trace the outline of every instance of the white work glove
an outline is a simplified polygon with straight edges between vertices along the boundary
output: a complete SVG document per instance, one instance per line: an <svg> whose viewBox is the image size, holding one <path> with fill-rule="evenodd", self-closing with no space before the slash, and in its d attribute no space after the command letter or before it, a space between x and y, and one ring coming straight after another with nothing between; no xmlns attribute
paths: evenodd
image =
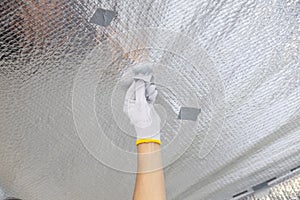
<svg viewBox="0 0 300 200"><path fill-rule="evenodd" d="M146 86L144 80L135 80L129 88L126 94L125 99L123 111L127 114L130 120L131 124L133 124L135 128L137 135L137 139L136 144L144 143L153 142L160 144L160 118L153 106L155 100L158 93L154 84L147 83Z"/></svg>

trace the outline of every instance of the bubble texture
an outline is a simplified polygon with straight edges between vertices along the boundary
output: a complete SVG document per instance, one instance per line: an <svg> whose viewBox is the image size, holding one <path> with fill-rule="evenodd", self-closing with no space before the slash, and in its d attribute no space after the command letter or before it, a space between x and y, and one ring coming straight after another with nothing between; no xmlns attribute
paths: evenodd
<svg viewBox="0 0 300 200"><path fill-rule="evenodd" d="M259 198L258 198L254 195L252 195L242 199L243 200L288 200L298 200L300 196L300 175L295 176L281 183L270 188L269 192L265 195Z"/></svg>
<svg viewBox="0 0 300 200"><path fill-rule="evenodd" d="M163 160L170 163L164 168L168 200L187 199L223 200L262 182L282 175L299 165L300 155L300 63L300 0L250 0L228 1L223 0L129 1L111 1L81 0L67 1L1 0L0 8L0 185L5 194L26 200L107 199L131 199L135 181L135 174L123 172L128 171L136 164L126 157L118 157L108 149L113 145L127 152L135 152L134 139L116 133L117 127L112 115L112 107L105 107L113 95L113 89L128 67L145 60L163 65L156 73L163 86L171 89L162 92L159 103L168 106L163 140L168 144L165 152L173 151L163 155ZM176 134L177 121L172 122L181 102L196 102L200 105L202 111L196 123L183 127L182 133ZM290 181L275 187L266 199L296 199L300 192L298 176ZM116 11L117 15L107 28L91 24L89 20L97 8ZM129 168L123 171L107 165L96 156L97 152L109 162ZM94 135L96 139L92 140L89 134L93 127L101 127L102 131ZM171 140L183 137L183 145L173 148ZM108 138L110 143L104 142L100 136ZM177 93L174 99L167 91ZM80 85L86 90L77 90ZM84 141L92 142L89 147ZM90 99L95 99L90 105ZM118 107L121 101L116 101Z"/></svg>

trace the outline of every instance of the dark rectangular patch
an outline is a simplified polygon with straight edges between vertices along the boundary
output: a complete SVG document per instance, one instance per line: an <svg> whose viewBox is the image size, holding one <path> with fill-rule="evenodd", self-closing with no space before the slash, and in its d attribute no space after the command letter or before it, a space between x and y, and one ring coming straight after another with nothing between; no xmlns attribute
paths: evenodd
<svg viewBox="0 0 300 200"><path fill-rule="evenodd" d="M90 20L90 22L98 25L106 27L110 24L112 20L117 14L115 11L107 10L100 8L98 8L93 15Z"/></svg>
<svg viewBox="0 0 300 200"><path fill-rule="evenodd" d="M201 111L201 109L190 107L181 107L178 117L178 119L185 120L187 120L196 121L198 116Z"/></svg>

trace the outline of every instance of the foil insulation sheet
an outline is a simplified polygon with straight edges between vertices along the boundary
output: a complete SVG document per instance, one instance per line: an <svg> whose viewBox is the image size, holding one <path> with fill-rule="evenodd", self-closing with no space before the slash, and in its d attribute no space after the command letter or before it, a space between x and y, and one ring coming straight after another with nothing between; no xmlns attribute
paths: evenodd
<svg viewBox="0 0 300 200"><path fill-rule="evenodd" d="M125 94L132 78L132 66L145 62L153 63L153 72L159 93L155 106L162 119L162 154L168 200L219 200L235 198L235 195L266 181L282 175L299 166L300 160L300 0L246 0L230 1L220 0L132 1L60 0L2 0L0 19L0 186L5 194L27 200L131 199L135 182L136 162L136 152L134 130L122 110ZM180 120L178 116L183 106L202 110L196 120ZM281 189L274 189L273 193L280 193ZM299 193L299 187L294 187L294 191ZM293 182L299 185L299 178Z"/></svg>
<svg viewBox="0 0 300 200"><path fill-rule="evenodd" d="M296 176L284 181L283 182L272 187L268 190L266 194L258 197L254 194L242 199L243 200L296 200L300 199L300 175Z"/></svg>

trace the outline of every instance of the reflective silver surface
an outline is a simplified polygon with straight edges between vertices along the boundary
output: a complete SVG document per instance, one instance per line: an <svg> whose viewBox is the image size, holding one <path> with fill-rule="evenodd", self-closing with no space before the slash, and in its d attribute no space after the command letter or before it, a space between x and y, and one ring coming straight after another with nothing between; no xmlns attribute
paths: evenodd
<svg viewBox="0 0 300 200"><path fill-rule="evenodd" d="M299 63L300 47L300 1L269 0L209 1L190 0L162 1L90 1L2 0L0 19L0 162L0 186L7 195L25 199L79 199L131 199L135 180L135 147L131 129L121 111L123 94L126 89L126 73L132 65L146 60L158 65L154 75L161 86L158 104L164 108L161 114L166 123L163 129L163 155L168 199L230 199L233 195L261 182L282 174L299 165L300 159L300 67ZM98 26L89 22L97 7L113 11L118 14L107 27ZM197 121L182 125L176 118L181 106L198 106L202 109ZM185 138L180 146L179 136Z"/></svg>

